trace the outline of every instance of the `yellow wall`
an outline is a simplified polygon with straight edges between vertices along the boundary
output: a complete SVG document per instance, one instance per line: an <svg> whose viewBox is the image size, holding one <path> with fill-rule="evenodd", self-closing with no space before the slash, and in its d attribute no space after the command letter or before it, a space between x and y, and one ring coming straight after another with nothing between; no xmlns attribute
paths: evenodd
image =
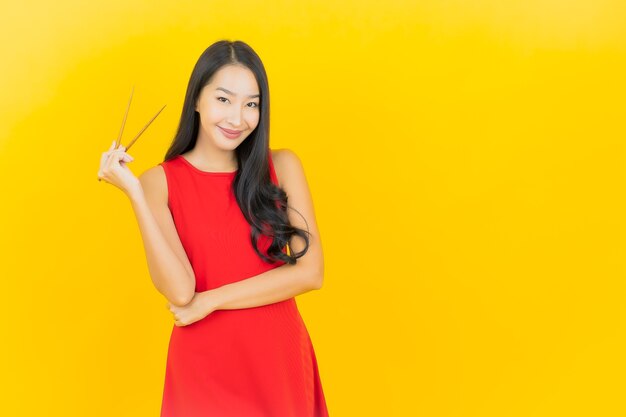
<svg viewBox="0 0 626 417"><path fill-rule="evenodd" d="M128 201L118 189L96 180L100 155L117 135L132 84L136 90L125 131L126 142L164 103L168 106L130 152L136 159L130 166L137 175L160 162L176 128L188 77L202 50L221 38L245 40L260 54L267 68L272 96L272 148L291 148L301 156L312 189L326 257L324 288L297 298L313 341L331 416L625 416L625 220L624 115L626 108L626 6L618 0L330 1L235 2L181 1L160 5L147 1L103 1L15 2L1 6L0 125L0 234L3 334L0 350L2 377L0 414L10 416L156 416L159 412L171 315L149 279L138 228Z"/></svg>

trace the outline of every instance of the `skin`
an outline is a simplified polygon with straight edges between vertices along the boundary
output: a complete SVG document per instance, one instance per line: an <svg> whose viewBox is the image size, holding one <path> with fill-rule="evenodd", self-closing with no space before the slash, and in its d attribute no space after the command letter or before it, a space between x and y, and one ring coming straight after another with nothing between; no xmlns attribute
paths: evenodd
<svg viewBox="0 0 626 417"><path fill-rule="evenodd" d="M198 138L195 148L182 155L194 165L202 170L214 172L231 172L237 169L235 150L252 132L258 126L260 113L259 109L260 97L248 98L259 94L258 86L253 73L247 68L236 65L227 65L216 72L211 82L202 89L196 104L196 110L200 115L200 125ZM241 137L234 139L224 137L218 126L231 130L242 131ZM233 95L217 89L221 87L237 95Z"/></svg>
<svg viewBox="0 0 626 417"><path fill-rule="evenodd" d="M166 307L172 312L176 326L185 326L202 319L216 310L247 308L276 303L322 287L324 272L323 253L312 200L302 163L298 156L289 149L272 150L272 157L280 186L287 194L290 207L288 214L291 225L310 231L309 250L295 265L287 264L246 279L204 292L195 292L195 275L178 235L167 204L168 198L167 184L163 168L158 165L135 177L126 164L134 161L122 145L115 150L113 146L102 155L98 177L122 190L129 198L139 225L151 278L156 288L168 301ZM200 127L196 147L182 156L199 169L214 172L230 172L238 169L234 151L259 124L259 98L247 97L260 93L254 75L248 68L230 64L216 72L210 84L204 87L196 103L196 109L200 115ZM238 139L230 139L222 136L218 127L244 131ZM302 251L305 241L296 236L290 242L291 251ZM216 87L223 87L234 94L229 94Z"/></svg>

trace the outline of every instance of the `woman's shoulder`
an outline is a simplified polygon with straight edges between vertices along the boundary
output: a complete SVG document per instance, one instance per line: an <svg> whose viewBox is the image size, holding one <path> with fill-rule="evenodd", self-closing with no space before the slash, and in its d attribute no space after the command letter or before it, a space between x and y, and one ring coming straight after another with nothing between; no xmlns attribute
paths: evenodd
<svg viewBox="0 0 626 417"><path fill-rule="evenodd" d="M302 177L304 173L302 163L296 152L287 148L277 149L271 150L271 156L277 178L281 187L284 185L287 179Z"/></svg>
<svg viewBox="0 0 626 417"><path fill-rule="evenodd" d="M167 202L168 196L168 189L167 178L165 168L162 163L160 163L144 171L138 178L141 184L144 193L161 201Z"/></svg>

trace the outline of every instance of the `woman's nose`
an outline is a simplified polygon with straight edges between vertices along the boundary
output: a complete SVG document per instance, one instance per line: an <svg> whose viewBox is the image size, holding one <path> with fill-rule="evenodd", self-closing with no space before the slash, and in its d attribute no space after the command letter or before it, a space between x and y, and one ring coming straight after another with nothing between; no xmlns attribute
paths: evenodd
<svg viewBox="0 0 626 417"><path fill-rule="evenodd" d="M242 119L242 109L236 110L238 109L234 109L229 116L227 120L231 125L235 127L239 127L240 124Z"/></svg>

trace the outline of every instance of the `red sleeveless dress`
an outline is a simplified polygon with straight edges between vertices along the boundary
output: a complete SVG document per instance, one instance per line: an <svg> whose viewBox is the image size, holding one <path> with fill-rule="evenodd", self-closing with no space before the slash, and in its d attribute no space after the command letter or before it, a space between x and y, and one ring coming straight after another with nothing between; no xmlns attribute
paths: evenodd
<svg viewBox="0 0 626 417"><path fill-rule="evenodd" d="M312 343L294 298L276 303L252 308L215 311L201 320L186 326L173 326L169 343L160 417L327 417L328 413ZM263 261L255 252L250 241L250 226L243 216L231 188L236 172L207 172L199 169L179 155L161 163L167 179L169 207L180 238L195 273L197 292L202 292L251 277L280 266L285 263L270 264ZM259 247L264 254L270 243L269 237L261 236ZM270 177L273 183L279 185L269 151Z"/></svg>

